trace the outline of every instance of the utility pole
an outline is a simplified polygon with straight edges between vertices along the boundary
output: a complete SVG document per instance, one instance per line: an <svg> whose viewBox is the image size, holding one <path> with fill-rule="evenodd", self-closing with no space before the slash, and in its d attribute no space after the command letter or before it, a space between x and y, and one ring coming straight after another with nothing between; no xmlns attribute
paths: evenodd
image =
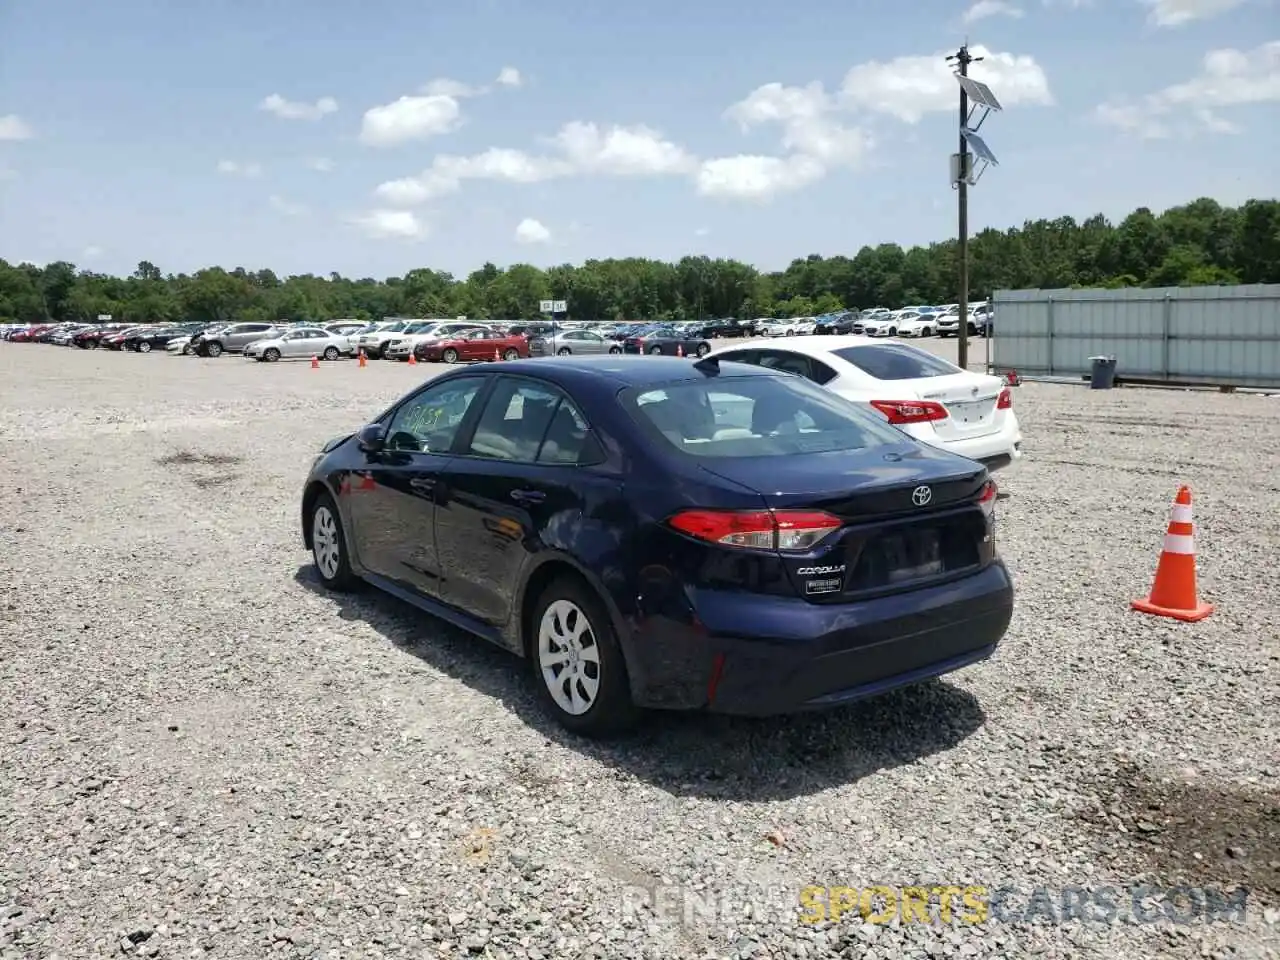
<svg viewBox="0 0 1280 960"><path fill-rule="evenodd" d="M958 309L959 313L958 338L958 366L967 370L969 338L969 263L968 188L976 184L986 166L998 162L977 132L988 113L1002 109L990 88L968 77L968 66L985 58L972 56L966 43L954 54L945 59L956 67L959 86L959 150L952 158L952 186L957 191L958 209ZM983 113L977 124L971 126L972 116L981 108ZM982 162L982 169L974 171L974 157Z"/></svg>

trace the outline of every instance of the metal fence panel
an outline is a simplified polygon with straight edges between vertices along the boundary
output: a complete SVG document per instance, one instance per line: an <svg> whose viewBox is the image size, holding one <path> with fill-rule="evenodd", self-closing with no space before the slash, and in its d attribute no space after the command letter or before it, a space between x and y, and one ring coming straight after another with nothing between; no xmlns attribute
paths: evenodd
<svg viewBox="0 0 1280 960"><path fill-rule="evenodd" d="M1013 370L1027 376L1082 377L1089 373L1091 355L1114 355L1118 379L1273 388L1280 384L1280 284L1170 288L1078 289L996 291L992 299L994 332L990 347L991 365L998 373Z"/></svg>

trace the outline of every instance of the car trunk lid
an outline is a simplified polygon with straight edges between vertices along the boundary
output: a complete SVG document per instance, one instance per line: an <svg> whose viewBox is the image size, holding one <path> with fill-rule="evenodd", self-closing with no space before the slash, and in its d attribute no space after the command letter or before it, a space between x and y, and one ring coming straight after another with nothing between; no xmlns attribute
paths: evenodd
<svg viewBox="0 0 1280 960"><path fill-rule="evenodd" d="M912 391L918 399L941 404L949 413L945 419L932 421L932 427L940 439L953 441L986 436L998 432L1002 427L1001 412L996 405L1004 385L999 377L962 372L952 375L925 378L911 381L899 381L899 387Z"/></svg>

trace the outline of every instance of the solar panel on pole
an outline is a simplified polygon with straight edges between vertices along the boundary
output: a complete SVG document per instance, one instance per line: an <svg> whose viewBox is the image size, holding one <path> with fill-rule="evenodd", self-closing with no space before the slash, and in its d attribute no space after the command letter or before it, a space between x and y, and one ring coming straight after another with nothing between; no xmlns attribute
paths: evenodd
<svg viewBox="0 0 1280 960"><path fill-rule="evenodd" d="M986 163L998 165L998 161L981 136L975 132L965 129L962 133L974 155Z"/></svg>

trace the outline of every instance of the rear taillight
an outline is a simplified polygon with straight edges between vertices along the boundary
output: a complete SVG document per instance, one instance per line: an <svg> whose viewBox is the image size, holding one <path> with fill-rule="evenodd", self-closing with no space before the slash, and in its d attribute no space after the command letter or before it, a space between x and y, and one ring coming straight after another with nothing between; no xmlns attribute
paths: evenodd
<svg viewBox="0 0 1280 960"><path fill-rule="evenodd" d="M934 401L871 400L870 405L885 415L891 424L897 425L932 422L947 419L948 413L944 406Z"/></svg>
<svg viewBox="0 0 1280 960"><path fill-rule="evenodd" d="M740 548L803 552L810 549L832 532L843 525L840 519L823 511L784 510L741 511L689 510L677 514L668 521L674 529L703 541Z"/></svg>
<svg viewBox="0 0 1280 960"><path fill-rule="evenodd" d="M999 393L996 405L996 409L1012 409L1012 396L1010 388L1004 387Z"/></svg>
<svg viewBox="0 0 1280 960"><path fill-rule="evenodd" d="M990 515L994 510L998 494L998 488L994 481L989 479L984 486L981 491L977 502L986 514Z"/></svg>

